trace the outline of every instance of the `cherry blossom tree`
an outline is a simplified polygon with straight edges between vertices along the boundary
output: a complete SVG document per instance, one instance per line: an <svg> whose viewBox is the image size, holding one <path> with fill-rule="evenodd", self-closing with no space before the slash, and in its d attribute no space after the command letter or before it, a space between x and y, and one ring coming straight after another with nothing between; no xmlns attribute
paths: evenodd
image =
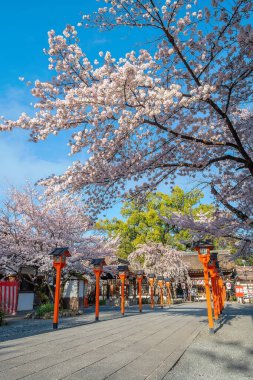
<svg viewBox="0 0 253 380"><path fill-rule="evenodd" d="M30 278L32 283L36 283L38 277L43 278L46 284L48 285L52 276L52 264L49 254L57 247L69 247L72 256L68 259L68 263L64 270L64 274L66 278L70 275L76 273L82 274L87 272L93 274L92 268L89 264L89 260L95 257L114 254L113 243L94 233L90 219L87 216L85 208L77 197L69 199L65 196L56 195L50 198L47 197L28 185L22 192L14 188L10 192L9 197L3 202L3 206L0 210L0 271L6 274L13 273L20 275L20 269L23 267L32 266L37 269L37 273Z"/></svg>
<svg viewBox="0 0 253 380"><path fill-rule="evenodd" d="M253 48L253 30L249 20L252 14L253 2L246 0L198 2L194 0L135 0L105 0L106 5L93 14L84 16L78 26L95 27L105 30L121 27L148 30L152 38L147 48L129 52L118 60L109 52L99 52L98 58L93 62L88 58L78 42L76 28L68 25L62 35L57 35L52 29L49 33L49 69L56 74L51 81L42 82L37 80L32 90L33 96L38 99L35 105L36 115L31 117L24 113L17 121L5 120L1 129L23 128L30 129L33 141L45 140L50 134L57 134L62 130L74 129L70 146L72 155L84 150L90 157L86 162L76 161L63 175L51 177L41 182L54 191L84 192L89 199L90 211L95 213L106 208L125 193L126 184L131 180L130 195L135 196L154 190L162 182L172 182L177 175L195 177L208 184L218 204L225 210L225 217L240 226L240 238L252 241L253 213L253 165L252 138L253 114L250 106L252 102Z"/></svg>
<svg viewBox="0 0 253 380"><path fill-rule="evenodd" d="M131 265L134 270L143 269L146 274L154 273L157 275L162 275L166 277L172 277L174 282L177 284L181 282L191 282L188 274L187 265L181 260L182 252L176 250L168 246L165 246L161 243L156 243L152 242L148 244L142 244L133 252L127 257Z"/></svg>
<svg viewBox="0 0 253 380"><path fill-rule="evenodd" d="M200 212L195 214L191 213L187 215L182 213L183 212L172 213L170 217L159 214L160 218L169 225L174 225L181 229L186 229L190 231L191 235L191 240L185 240L184 243L190 247L194 241L202 240L208 238L216 238L216 241L220 247L228 247L234 254L232 258L250 255L252 240L252 230L250 226L246 224L244 224L239 220L228 212L218 209L216 209L211 215L210 212Z"/></svg>

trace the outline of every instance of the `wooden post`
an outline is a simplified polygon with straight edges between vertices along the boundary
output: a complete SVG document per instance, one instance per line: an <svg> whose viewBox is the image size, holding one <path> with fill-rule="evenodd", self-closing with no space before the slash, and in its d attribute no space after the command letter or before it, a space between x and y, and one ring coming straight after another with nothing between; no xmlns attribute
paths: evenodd
<svg viewBox="0 0 253 380"><path fill-rule="evenodd" d="M125 282L126 274L124 273L123 275L123 273L119 275L121 282L121 312L122 316L124 316L125 310Z"/></svg>
<svg viewBox="0 0 253 380"><path fill-rule="evenodd" d="M96 285L95 302L95 320L98 321L99 319L99 304L100 286L100 276L102 272L100 269L94 269L94 273L96 278Z"/></svg>
<svg viewBox="0 0 253 380"><path fill-rule="evenodd" d="M214 319L217 320L218 320L218 296L216 284L217 271L216 268L215 263L216 262L212 261L208 263L208 268L210 273L212 288L213 301L214 315Z"/></svg>
<svg viewBox="0 0 253 380"><path fill-rule="evenodd" d="M167 304L170 305L171 305L171 301L170 288L170 282L166 282L167 294Z"/></svg>
<svg viewBox="0 0 253 380"><path fill-rule="evenodd" d="M54 310L53 325L53 329L57 329L58 328L59 310L60 292L61 274L61 262L56 262L58 263L54 263L54 267L56 270L56 282L55 287L54 306Z"/></svg>
<svg viewBox="0 0 253 380"><path fill-rule="evenodd" d="M137 278L138 282L138 287L139 303L139 311L141 314L142 310L142 281L143 277L141 276Z"/></svg>
<svg viewBox="0 0 253 380"><path fill-rule="evenodd" d="M204 270L204 277L206 293L207 310L208 316L208 320L209 328L210 332L214 332L214 324L212 314L211 295L209 281L208 273L208 269L207 262L205 262L204 264L203 262Z"/></svg>
<svg viewBox="0 0 253 380"><path fill-rule="evenodd" d="M212 290L213 297L214 313L214 319L217 320L218 320L218 296L216 286L216 281L215 274L211 272L211 276Z"/></svg>
<svg viewBox="0 0 253 380"><path fill-rule="evenodd" d="M154 278L149 278L148 281L149 281L150 289L150 305L151 309L154 309Z"/></svg>
<svg viewBox="0 0 253 380"><path fill-rule="evenodd" d="M160 280L159 279L158 284L160 288L160 305L162 309L163 307L163 303L164 305L163 298L163 280Z"/></svg>

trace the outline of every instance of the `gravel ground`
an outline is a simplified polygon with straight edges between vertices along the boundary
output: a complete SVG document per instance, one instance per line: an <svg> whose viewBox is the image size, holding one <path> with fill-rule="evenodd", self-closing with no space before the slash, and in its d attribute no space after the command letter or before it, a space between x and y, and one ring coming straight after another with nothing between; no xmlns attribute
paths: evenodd
<svg viewBox="0 0 253 380"><path fill-rule="evenodd" d="M210 336L206 324L202 329L200 333L194 341L188 348L180 359L176 364L164 378L164 380L188 380L197 379L230 380L234 379L238 380L249 379L253 379L253 305L244 305L232 303L227 303L222 320L217 324L215 334Z"/></svg>

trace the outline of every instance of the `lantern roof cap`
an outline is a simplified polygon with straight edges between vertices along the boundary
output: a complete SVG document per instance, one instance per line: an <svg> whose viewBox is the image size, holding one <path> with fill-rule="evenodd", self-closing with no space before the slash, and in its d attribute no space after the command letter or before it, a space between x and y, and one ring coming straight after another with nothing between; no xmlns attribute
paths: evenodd
<svg viewBox="0 0 253 380"><path fill-rule="evenodd" d="M161 274L160 276L157 276L157 280L159 281L160 280L164 280L164 278Z"/></svg>
<svg viewBox="0 0 253 380"><path fill-rule="evenodd" d="M148 276L148 278L154 278L155 276L155 274L153 273L149 273Z"/></svg>
<svg viewBox="0 0 253 380"><path fill-rule="evenodd" d="M136 275L143 275L144 274L144 270L137 270L136 273Z"/></svg>
<svg viewBox="0 0 253 380"><path fill-rule="evenodd" d="M164 277L165 282L171 282L171 278L170 277L166 277L165 279Z"/></svg>
<svg viewBox="0 0 253 380"><path fill-rule="evenodd" d="M209 240L201 240L193 243L193 247L196 248L203 248L208 247L206 248L211 247L213 247L213 243L212 240L208 239Z"/></svg>
<svg viewBox="0 0 253 380"><path fill-rule="evenodd" d="M71 255L69 251L69 248L67 247L63 247L61 248L56 248L48 255L52 256L57 257L61 256L70 257Z"/></svg>
<svg viewBox="0 0 253 380"><path fill-rule="evenodd" d="M105 259L103 258L95 258L97 259L92 259L91 262L91 264L96 266L97 265L105 265L106 263L105 264Z"/></svg>
<svg viewBox="0 0 253 380"><path fill-rule="evenodd" d="M128 271L128 265L120 265L119 264L118 269L119 272Z"/></svg>

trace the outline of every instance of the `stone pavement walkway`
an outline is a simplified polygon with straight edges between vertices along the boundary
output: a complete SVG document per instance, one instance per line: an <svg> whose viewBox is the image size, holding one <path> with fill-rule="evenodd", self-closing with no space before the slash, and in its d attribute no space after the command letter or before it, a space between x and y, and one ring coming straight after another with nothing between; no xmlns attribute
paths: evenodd
<svg viewBox="0 0 253 380"><path fill-rule="evenodd" d="M219 327L216 330L215 335L211 336L206 328L202 329L198 336L187 349L179 361L164 378L164 380L180 380L184 379L189 380L203 379L208 380L240 380L253 379L253 305L231 303L226 305L224 316Z"/></svg>
<svg viewBox="0 0 253 380"><path fill-rule="evenodd" d="M142 314L130 312L130 316L93 323L67 329L62 329L18 339L14 339L3 342L0 346L0 380L29 379L88 379L92 380L107 379L137 379L162 379L199 333L202 323L206 318L204 304L193 304L175 305L170 308L158 309L153 312L146 308Z"/></svg>
<svg viewBox="0 0 253 380"><path fill-rule="evenodd" d="M223 318L216 326L216 335L209 336L208 332L205 303L189 303L151 311L146 307L141 315L135 307L128 310L128 316L119 318L115 310L110 317L107 310L101 313L101 317L105 321L95 322L90 322L94 315L82 316L80 320L89 319L84 325L38 334L35 329L34 335L18 339L10 339L0 344L0 380L31 379L63 379L72 380L77 379L100 380L104 379L117 380L161 380L184 380L200 378L211 379L252 379L253 370L250 358L253 354L252 347L252 305L227 305Z"/></svg>
<svg viewBox="0 0 253 380"><path fill-rule="evenodd" d="M47 332L52 331L52 320L34 319L24 319L24 317L27 313L22 312L15 316L11 316L7 317L7 325L1 327L0 342L7 340L25 337ZM59 328L64 329L91 323L95 322L94 321L94 307L90 307L84 310L84 314L72 317L60 318ZM119 307L100 306L101 311L100 316L101 321L113 319L121 318L120 309ZM132 307L127 309L127 315L131 315L138 314L138 310L137 307Z"/></svg>

